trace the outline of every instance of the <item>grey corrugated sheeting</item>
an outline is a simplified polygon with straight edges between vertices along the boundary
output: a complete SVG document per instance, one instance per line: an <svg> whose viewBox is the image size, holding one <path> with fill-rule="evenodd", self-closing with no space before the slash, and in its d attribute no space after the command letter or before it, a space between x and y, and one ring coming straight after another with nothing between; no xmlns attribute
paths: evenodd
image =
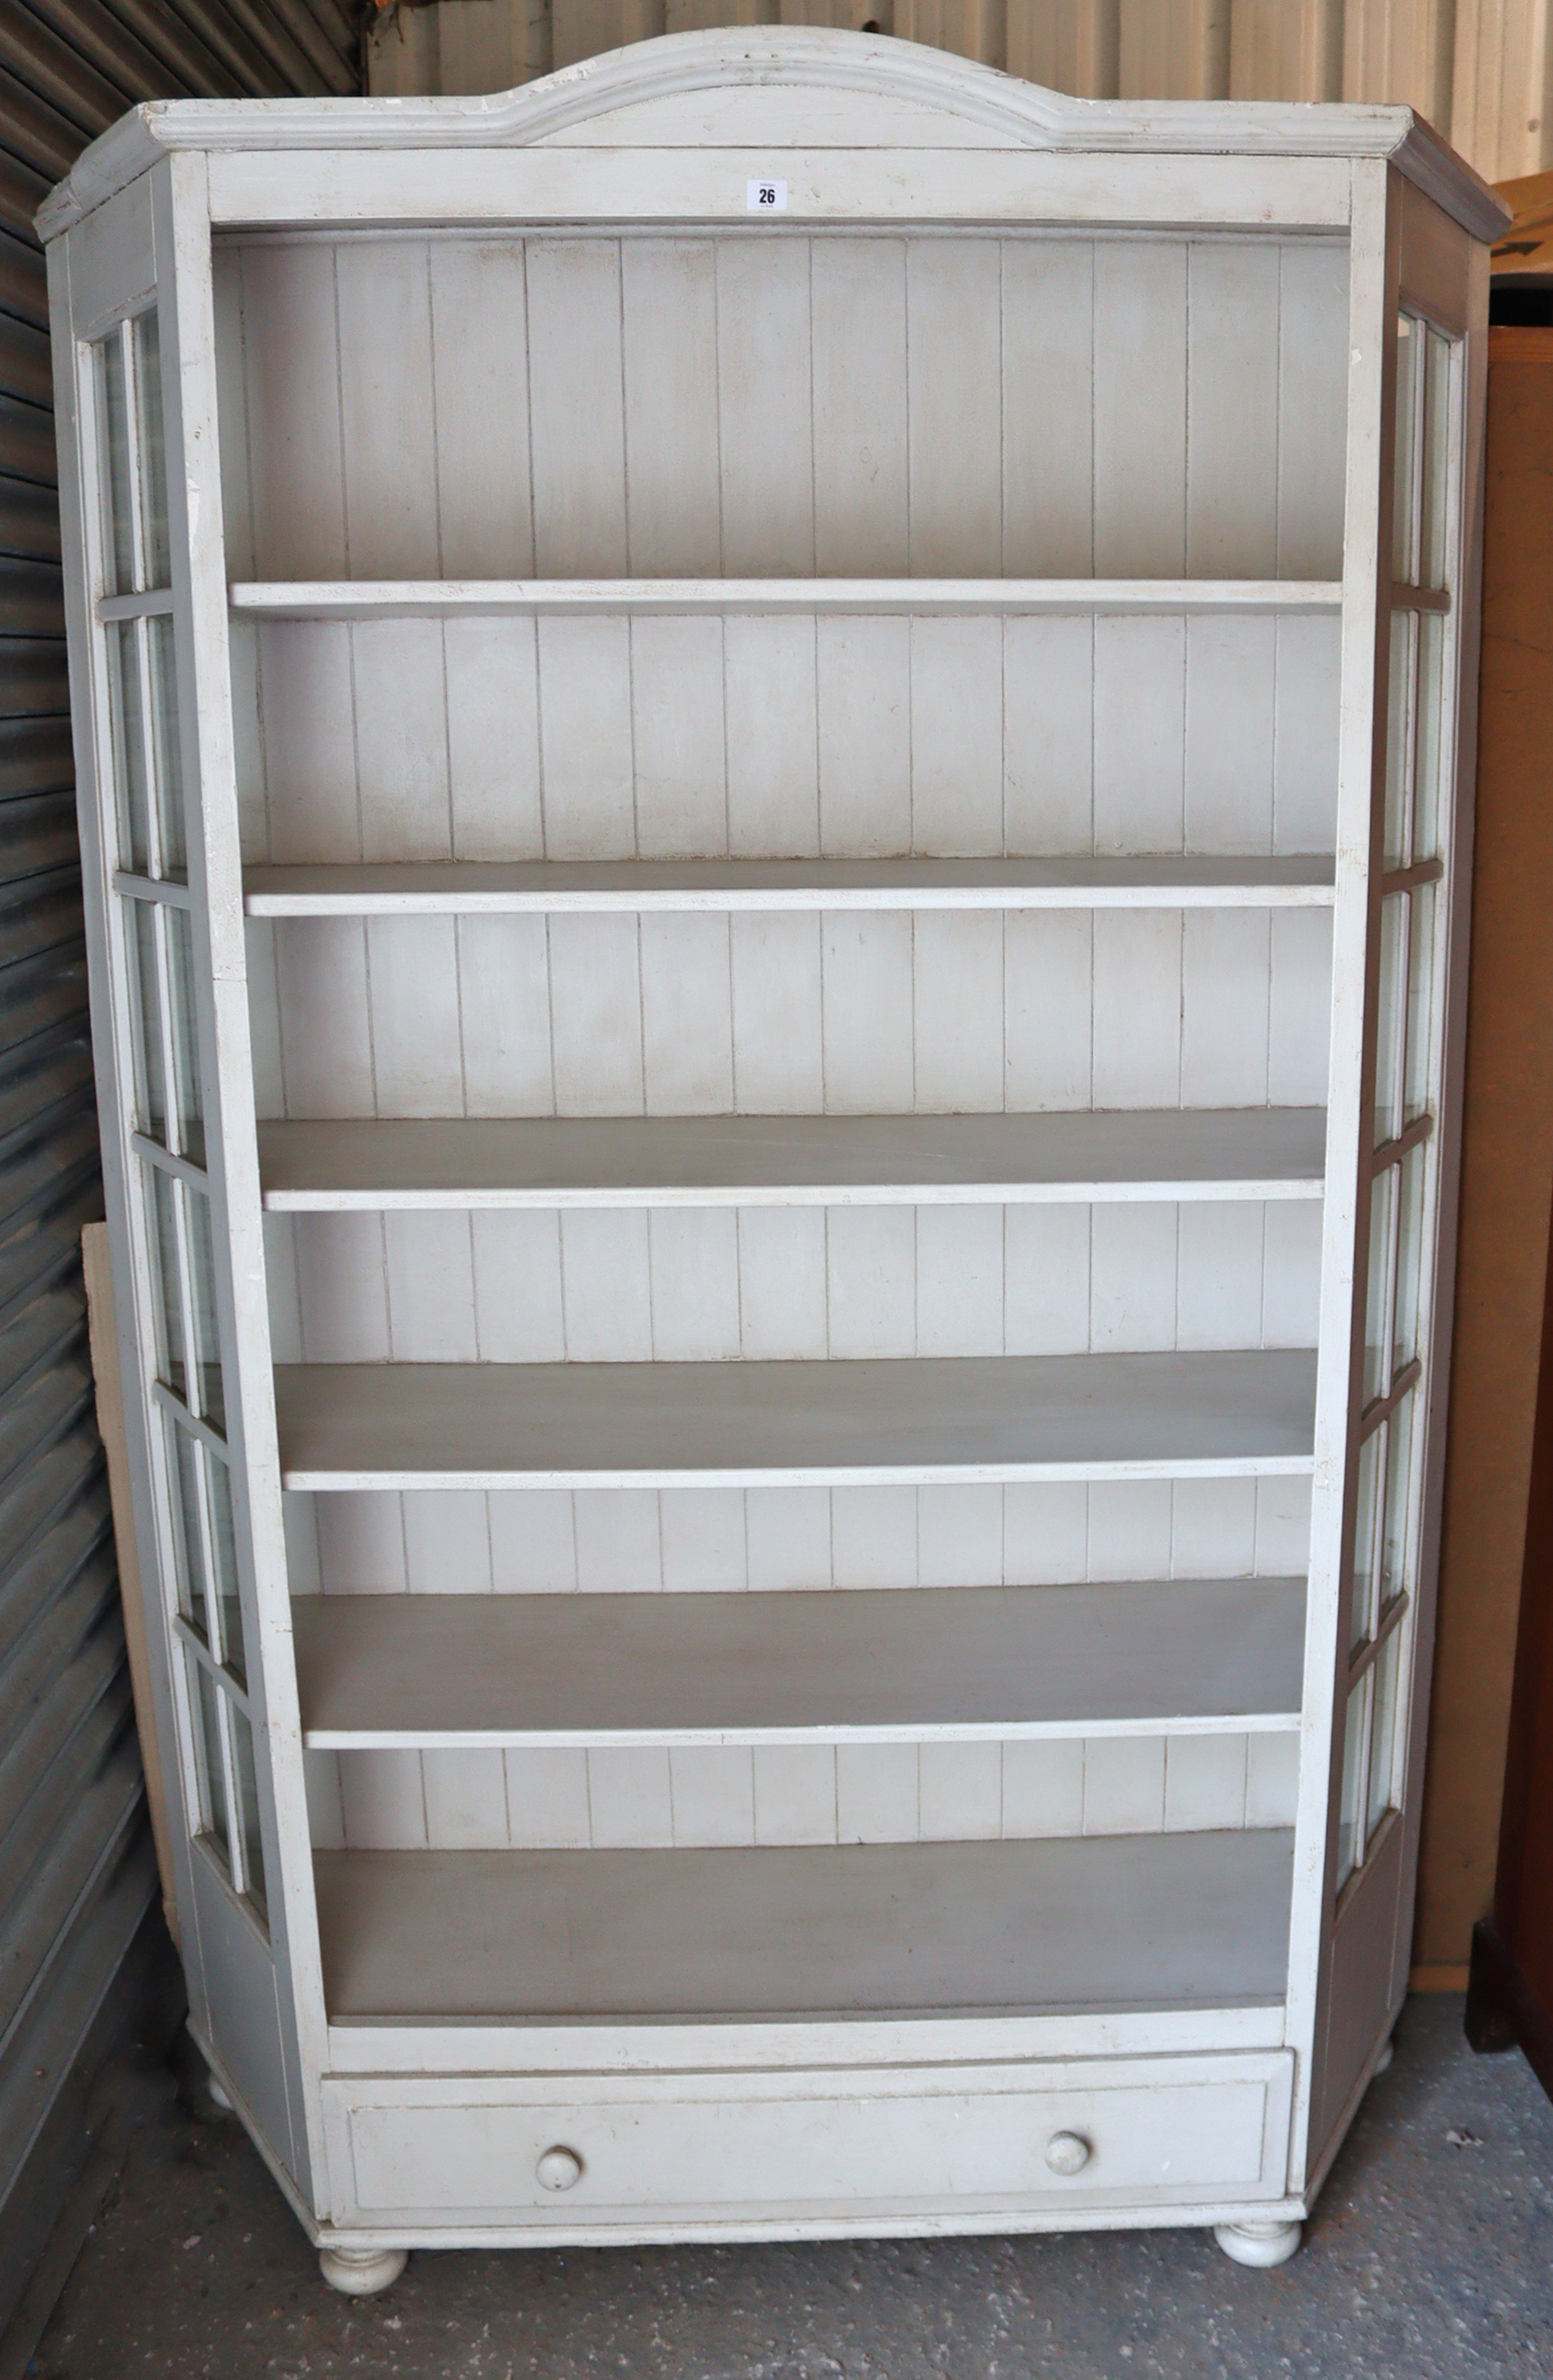
<svg viewBox="0 0 1553 2380"><path fill-rule="evenodd" d="M105 1473L95 1425L79 1254L80 1227L101 1211L59 569L59 533L43 261L31 227L35 207L87 143L132 104L156 97L350 93L361 89L358 9L338 0L0 0L0 2361L27 2347L10 2322L82 2158L67 2134L86 2125L82 2058L104 2056L139 2020L139 2001L115 2034L113 1996L143 1999L150 1978L167 1974L145 1952L155 1915L156 1882L124 1650Z"/></svg>

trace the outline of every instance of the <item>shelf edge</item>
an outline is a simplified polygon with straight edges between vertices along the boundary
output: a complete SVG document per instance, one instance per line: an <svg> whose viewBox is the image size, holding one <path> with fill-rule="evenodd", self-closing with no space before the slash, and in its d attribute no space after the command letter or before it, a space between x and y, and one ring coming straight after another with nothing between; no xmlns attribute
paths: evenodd
<svg viewBox="0 0 1553 2380"><path fill-rule="evenodd" d="M1049 1183L899 1184L698 1185L432 1190L272 1188L262 1191L262 1208L271 1212L342 1212L600 1209L885 1206L930 1207L1159 1203L1257 1203L1323 1199L1322 1176L1225 1180Z"/></svg>
<svg viewBox="0 0 1553 2380"><path fill-rule="evenodd" d="M325 1470L283 1466L281 1485L285 1491L320 1493L433 1490L484 1490L700 1488L1006 1485L1053 1481L1307 1476L1314 1472L1314 1453L1193 1458L1174 1457L1001 1464L861 1465L524 1471L439 1467L423 1470L350 1468Z"/></svg>
<svg viewBox="0 0 1553 2380"><path fill-rule="evenodd" d="M624 579L232 582L227 594L234 615L361 620L460 615L738 614L843 613L916 615L1219 612L1285 613L1341 611L1341 580L1074 579L733 578Z"/></svg>
<svg viewBox="0 0 1553 2380"><path fill-rule="evenodd" d="M718 1728L662 1727L578 1729L440 1729L303 1728L304 1748L336 1751L391 1750L559 1749L582 1750L641 1747L701 1747L903 1744L1139 1739L1292 1733L1301 1729L1302 1714L1296 1711L1144 1717L1136 1718L890 1723L876 1726L827 1724Z"/></svg>

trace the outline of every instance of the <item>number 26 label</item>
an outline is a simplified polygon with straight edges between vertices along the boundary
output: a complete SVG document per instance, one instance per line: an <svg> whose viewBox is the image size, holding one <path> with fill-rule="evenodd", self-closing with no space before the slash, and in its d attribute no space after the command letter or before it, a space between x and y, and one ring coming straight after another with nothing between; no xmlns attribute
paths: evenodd
<svg viewBox="0 0 1553 2380"><path fill-rule="evenodd" d="M788 204L788 186L786 180L759 178L748 180L746 187L746 207L749 212L769 212L786 211Z"/></svg>

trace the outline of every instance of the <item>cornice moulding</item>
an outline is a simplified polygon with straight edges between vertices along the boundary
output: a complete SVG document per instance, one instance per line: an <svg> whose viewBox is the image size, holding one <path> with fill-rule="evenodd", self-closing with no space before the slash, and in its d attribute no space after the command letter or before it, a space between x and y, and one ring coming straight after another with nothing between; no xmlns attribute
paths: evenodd
<svg viewBox="0 0 1553 2380"><path fill-rule="evenodd" d="M1425 121L1407 107L1305 103L1119 102L1074 99L927 45L843 31L764 27L759 32L712 30L664 36L587 59L528 85L492 96L152 102L137 107L90 146L36 214L42 239L55 238L170 153L179 151L361 152L528 147L642 102L705 91L766 87L853 91L861 99L902 100L980 128L989 147L1098 154L1175 154L1386 159L1477 239L1495 239L1511 218L1501 200Z"/></svg>

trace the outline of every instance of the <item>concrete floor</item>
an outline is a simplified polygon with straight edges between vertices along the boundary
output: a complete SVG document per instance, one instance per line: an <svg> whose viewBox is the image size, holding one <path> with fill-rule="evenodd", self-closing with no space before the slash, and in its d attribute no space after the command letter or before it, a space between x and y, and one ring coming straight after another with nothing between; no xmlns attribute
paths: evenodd
<svg viewBox="0 0 1553 2380"><path fill-rule="evenodd" d="M346 2301L324 2287L304 2239L237 2122L188 2099L140 2140L78 2263L30 2371L41 2380L533 2380L625 2373L637 2380L1543 2380L1553 2372L1553 2111L1521 2057L1474 2058L1462 2037L1462 2001L1416 1998L1403 2014L1393 2069L1375 2083L1294 2261L1273 2274L1236 2268L1198 2231L710 2249L419 2253L395 2289L375 2301Z"/></svg>

